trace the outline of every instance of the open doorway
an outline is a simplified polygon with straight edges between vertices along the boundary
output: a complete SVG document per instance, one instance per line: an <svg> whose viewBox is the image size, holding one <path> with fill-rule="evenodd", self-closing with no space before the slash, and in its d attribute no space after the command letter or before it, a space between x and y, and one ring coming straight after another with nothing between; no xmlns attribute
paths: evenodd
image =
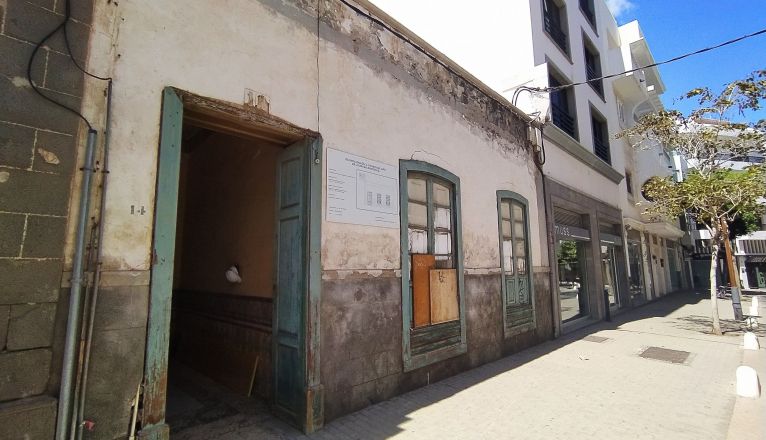
<svg viewBox="0 0 766 440"><path fill-rule="evenodd" d="M175 434L189 427L222 419L230 415L257 412L267 408L308 432L321 425L322 417L318 362L306 352L309 344L318 344L318 334L308 329L318 325L321 174L321 140L318 135L257 111L167 88L164 92L153 241L149 315L141 428L143 435L166 439L169 427Z"/></svg>
<svg viewBox="0 0 766 440"><path fill-rule="evenodd" d="M183 128L179 184L170 340L166 419L173 433L206 422L216 417L225 417L243 410L237 397L249 397L268 401L271 397L271 334L274 287L275 206L277 160L284 147L208 129L185 123Z"/></svg>

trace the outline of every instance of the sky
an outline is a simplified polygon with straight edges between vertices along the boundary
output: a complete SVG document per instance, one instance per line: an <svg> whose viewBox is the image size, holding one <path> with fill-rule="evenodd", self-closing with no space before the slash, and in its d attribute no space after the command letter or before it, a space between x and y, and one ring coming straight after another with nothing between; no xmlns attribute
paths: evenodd
<svg viewBox="0 0 766 440"><path fill-rule="evenodd" d="M462 0L371 0L377 5L495 89L506 78L502 71L513 69L513 59L500 57L514 34L508 19L516 8L525 4L525 0ZM638 19L656 61L660 61L710 46L766 28L766 0L606 0L620 25ZM677 100L686 92L697 87L708 87L715 91L720 90L724 84L743 77L757 69L766 69L766 33L737 43L659 67L667 90L661 98L666 108L677 109L687 113L696 106L692 100ZM746 115L742 118L752 122L766 118L766 109ZM459 23L459 26L445 26L444 23ZM423 16L433 23L423 23ZM486 13L491 8L493 13Z"/></svg>
<svg viewBox="0 0 766 440"><path fill-rule="evenodd" d="M766 0L607 0L620 25L638 19L656 61L660 61L716 44L766 28ZM662 99L665 106L687 112L695 106L694 102L677 100L687 91L699 87L707 86L716 91L721 89L724 84L743 77L757 69L766 69L766 33L734 44L659 67L667 89ZM745 119L752 121L766 118L766 109L754 114L745 115Z"/></svg>

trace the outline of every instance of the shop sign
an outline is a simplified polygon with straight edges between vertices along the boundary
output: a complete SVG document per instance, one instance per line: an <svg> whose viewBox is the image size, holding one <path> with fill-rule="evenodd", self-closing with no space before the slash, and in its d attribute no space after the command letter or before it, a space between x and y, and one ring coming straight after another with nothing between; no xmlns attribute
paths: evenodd
<svg viewBox="0 0 766 440"><path fill-rule="evenodd" d="M590 240L590 232L589 230L573 226L556 224L554 226L554 231L557 237L561 239L569 239Z"/></svg>

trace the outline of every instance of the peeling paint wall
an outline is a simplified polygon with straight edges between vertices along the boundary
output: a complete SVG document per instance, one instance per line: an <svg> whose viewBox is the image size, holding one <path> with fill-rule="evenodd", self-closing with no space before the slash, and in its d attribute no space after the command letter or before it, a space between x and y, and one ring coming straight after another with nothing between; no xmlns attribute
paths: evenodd
<svg viewBox="0 0 766 440"><path fill-rule="evenodd" d="M397 166L400 159L418 159L443 167L461 178L462 221L466 272L487 284L496 284L499 268L496 190L512 190L528 198L532 257L536 285L546 286L537 293L541 326L550 309L544 218L538 174L526 144L526 120L497 101L497 94L464 80L382 28L334 0L314 2L227 0L214 4L201 0L182 2L136 0L98 6L91 46L104 50L91 55L90 63L113 73L114 81L111 170L105 217L104 268L111 274L138 274L135 283L147 283L150 263L162 91L166 85L208 98L239 104L248 101L246 89L267 97L271 114L295 125L321 133L324 146ZM398 230L326 222L322 213L322 241L323 297L341 295L321 307L322 322L332 322L336 313L343 314L338 319L366 322L373 318L388 323L386 338L398 343L399 355L375 380L397 381L396 391L422 385L423 371L406 376L391 371L401 368L401 336L400 239ZM482 287L467 289L470 354L435 366L436 376L451 374L550 337L550 326L520 339L498 341L502 326L498 291ZM333 343L341 334L339 327L322 328L322 362L335 356ZM386 302L388 308L352 306L361 300L348 290L361 282L360 298L380 291L376 303ZM103 102L92 88L86 109L97 114L103 111ZM119 353L99 352L105 366L121 360ZM124 434L117 430L93 435L99 438ZM128 401L129 393L120 388L116 400ZM141 304L146 304L146 287L139 292ZM126 411L112 408L120 422ZM123 277L123 292L134 278ZM361 347L349 345L347 354Z"/></svg>
<svg viewBox="0 0 766 440"><path fill-rule="evenodd" d="M471 85L446 71L406 44L337 2L322 2L318 63L315 5L305 5L304 10L292 4L271 0L262 2L229 1L212 11L206 2L190 2L180 6L138 2L122 3L117 10L117 60L114 66L115 85L114 120L112 134L113 156L112 187L107 203L107 235L104 246L109 270L148 270L152 215L129 215L131 206L140 206L152 213L161 89L166 85L235 103L242 102L245 87L269 96L272 113L297 125L317 130L324 136L324 145L395 165L398 159L414 158L434 163L460 176L463 189L463 219L466 241L466 267L498 267L496 219L488 214L497 209L494 192L498 189L514 190L531 200L531 233L537 237L539 224L534 182L534 169L524 145L525 122ZM399 232L327 223L323 225L323 265L325 269L390 269L399 267ZM377 243L376 252L359 252L352 246L363 238ZM214 37L194 31L201 28L229 30ZM535 242L532 252L535 265L540 265L540 252Z"/></svg>

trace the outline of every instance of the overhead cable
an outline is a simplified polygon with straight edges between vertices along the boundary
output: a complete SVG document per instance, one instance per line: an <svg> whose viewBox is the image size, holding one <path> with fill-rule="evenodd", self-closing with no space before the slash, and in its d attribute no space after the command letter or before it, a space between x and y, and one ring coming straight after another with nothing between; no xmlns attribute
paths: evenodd
<svg viewBox="0 0 766 440"><path fill-rule="evenodd" d="M572 83L554 87L528 87L529 91L546 92L552 92L579 85L590 83L623 75L645 69L674 62L692 56L720 48L753 37L766 33L766 28L761 30L729 40L719 44L694 51L663 61L632 69L622 72L589 79L585 81ZM424 48L387 24L382 20L377 18L346 0L339 1L357 13L382 27L426 56L434 62L445 68L451 73L459 77L468 82L472 82L443 62Z"/></svg>
<svg viewBox="0 0 766 440"><path fill-rule="evenodd" d="M530 89L540 92L553 92L575 86L589 83L624 75L638 71L678 61L689 57L717 49L729 45L736 43L740 41L766 33L766 28L758 31L729 40L719 44L701 49L671 58L660 62L656 62L649 65L628 70L618 73L603 76L589 79L585 81L571 83L553 87L535 88Z"/></svg>

